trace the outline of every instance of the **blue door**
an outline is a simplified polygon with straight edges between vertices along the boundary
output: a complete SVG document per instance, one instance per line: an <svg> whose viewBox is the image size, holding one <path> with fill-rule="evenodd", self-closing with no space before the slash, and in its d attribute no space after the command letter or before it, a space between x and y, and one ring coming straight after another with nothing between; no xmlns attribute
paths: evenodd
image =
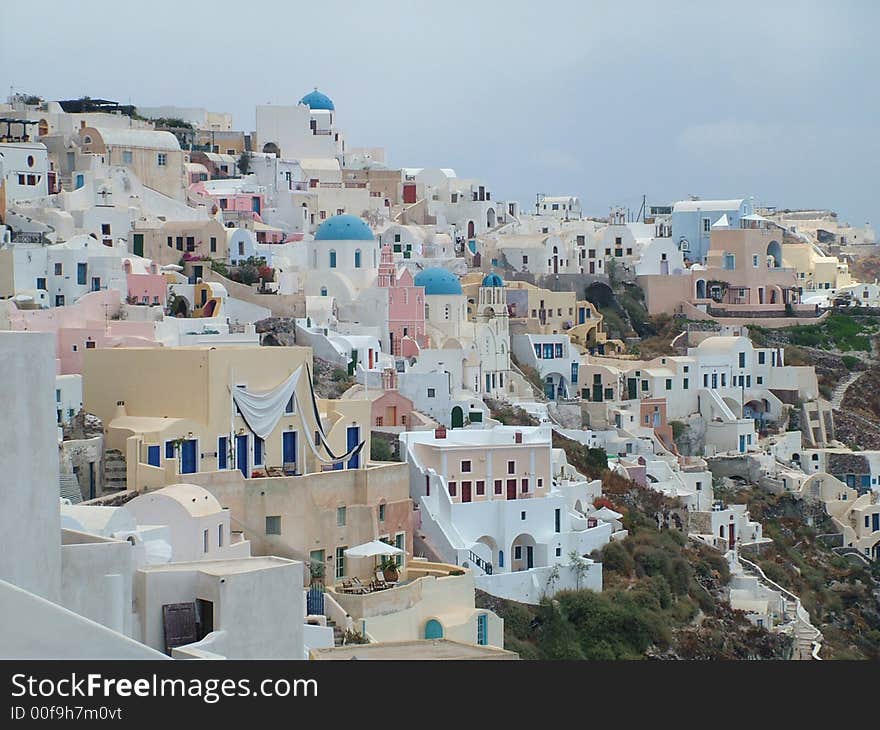
<svg viewBox="0 0 880 730"><path fill-rule="evenodd" d="M294 431L288 431L282 433L283 459L284 468L291 464L295 469L297 458L297 433Z"/></svg>
<svg viewBox="0 0 880 730"><path fill-rule="evenodd" d="M739 438L739 451L741 452L745 452L745 448L746 444L745 439L745 435L740 435Z"/></svg>
<svg viewBox="0 0 880 730"><path fill-rule="evenodd" d="M487 614L482 613L477 616L477 645L487 645L488 641L488 619Z"/></svg>
<svg viewBox="0 0 880 730"><path fill-rule="evenodd" d="M236 436L236 463L241 472L246 478L249 477L248 450L248 437L246 434Z"/></svg>
<svg viewBox="0 0 880 730"><path fill-rule="evenodd" d="M252 199L252 211L258 214L262 213L261 212L261 201L259 197L255 196Z"/></svg>
<svg viewBox="0 0 880 730"><path fill-rule="evenodd" d="M223 470L228 469L228 441L227 437L220 437L218 440L218 469Z"/></svg>
<svg viewBox="0 0 880 730"><path fill-rule="evenodd" d="M347 447L346 451L349 451L355 447L360 443L360 427L356 426L350 426L347 430ZM348 460L348 469L354 469L359 468L360 460L359 454L356 454Z"/></svg>
<svg viewBox="0 0 880 730"><path fill-rule="evenodd" d="M424 635L426 639L443 639L443 628L439 621L432 619L426 623Z"/></svg>
<svg viewBox="0 0 880 730"><path fill-rule="evenodd" d="M182 442L181 451L181 474L188 474L196 472L197 463L196 440L186 440Z"/></svg>
<svg viewBox="0 0 880 730"><path fill-rule="evenodd" d="M153 446L148 446L148 451L147 462L149 465L159 467L160 465L160 446L157 445Z"/></svg>

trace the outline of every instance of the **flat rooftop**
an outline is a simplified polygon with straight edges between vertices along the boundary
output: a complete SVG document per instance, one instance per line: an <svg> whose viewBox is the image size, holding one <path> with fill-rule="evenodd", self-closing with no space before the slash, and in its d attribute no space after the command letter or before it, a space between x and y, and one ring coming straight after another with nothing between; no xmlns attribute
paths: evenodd
<svg viewBox="0 0 880 730"><path fill-rule="evenodd" d="M248 557L160 564L148 565L138 569L141 571L150 572L198 571L210 575L222 576L240 573L244 573L296 564L297 561L273 556L255 556Z"/></svg>
<svg viewBox="0 0 880 730"><path fill-rule="evenodd" d="M516 660L520 658L517 653L495 647L474 645L445 639L436 639L356 645L348 645L332 648L310 650L310 659L315 660L496 660Z"/></svg>

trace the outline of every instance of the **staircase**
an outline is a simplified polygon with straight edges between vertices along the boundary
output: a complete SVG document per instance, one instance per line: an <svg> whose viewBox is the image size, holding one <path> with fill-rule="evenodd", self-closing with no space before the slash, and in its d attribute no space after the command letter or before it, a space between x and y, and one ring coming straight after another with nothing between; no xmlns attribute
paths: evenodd
<svg viewBox="0 0 880 730"><path fill-rule="evenodd" d="M863 374L862 372L854 372L849 374L849 376L835 386L830 399L831 406L833 410L839 410L841 407L843 399L849 386Z"/></svg>
<svg viewBox="0 0 880 730"><path fill-rule="evenodd" d="M334 637L334 645L338 647L343 645L344 641L344 633L340 627L333 620L329 619L327 621L327 626L332 628Z"/></svg>
<svg viewBox="0 0 880 730"><path fill-rule="evenodd" d="M716 389L702 389L700 394L704 393L709 396L712 408L716 411L719 418L724 422L729 423L737 420L736 416Z"/></svg>
<svg viewBox="0 0 880 730"><path fill-rule="evenodd" d="M121 451L114 449L107 449L104 454L103 487L104 492L109 491L125 490L127 487L127 472L125 459Z"/></svg>

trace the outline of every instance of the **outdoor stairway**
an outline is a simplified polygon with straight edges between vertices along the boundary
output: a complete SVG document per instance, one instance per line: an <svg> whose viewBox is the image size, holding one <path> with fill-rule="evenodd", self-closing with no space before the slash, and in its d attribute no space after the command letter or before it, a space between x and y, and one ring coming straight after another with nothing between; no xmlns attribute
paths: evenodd
<svg viewBox="0 0 880 730"><path fill-rule="evenodd" d="M344 633L336 623L332 620L328 619L326 625L332 628L334 637L334 642L335 646L342 646L344 641Z"/></svg>
<svg viewBox="0 0 880 730"><path fill-rule="evenodd" d="M105 452L104 458L103 483L103 489L106 491L125 490L127 487L127 476L125 459L120 450L110 449Z"/></svg>
<svg viewBox="0 0 880 730"><path fill-rule="evenodd" d="M831 406L833 410L839 410L842 404L842 401L850 385L858 379L863 373L862 371L857 371L849 374L849 376L835 386L830 399Z"/></svg>

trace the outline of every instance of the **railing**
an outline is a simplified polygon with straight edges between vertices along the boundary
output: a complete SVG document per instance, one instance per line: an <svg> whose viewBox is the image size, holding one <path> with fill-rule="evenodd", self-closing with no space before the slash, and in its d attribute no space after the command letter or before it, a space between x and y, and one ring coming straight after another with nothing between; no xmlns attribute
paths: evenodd
<svg viewBox="0 0 880 730"><path fill-rule="evenodd" d="M43 233L36 232L12 231L10 239L12 243L24 243L39 244L48 243L48 241Z"/></svg>
<svg viewBox="0 0 880 730"><path fill-rule="evenodd" d="M493 566L491 562L486 561L477 555L472 551L469 550L467 560L483 570L486 574L491 575L493 572Z"/></svg>

